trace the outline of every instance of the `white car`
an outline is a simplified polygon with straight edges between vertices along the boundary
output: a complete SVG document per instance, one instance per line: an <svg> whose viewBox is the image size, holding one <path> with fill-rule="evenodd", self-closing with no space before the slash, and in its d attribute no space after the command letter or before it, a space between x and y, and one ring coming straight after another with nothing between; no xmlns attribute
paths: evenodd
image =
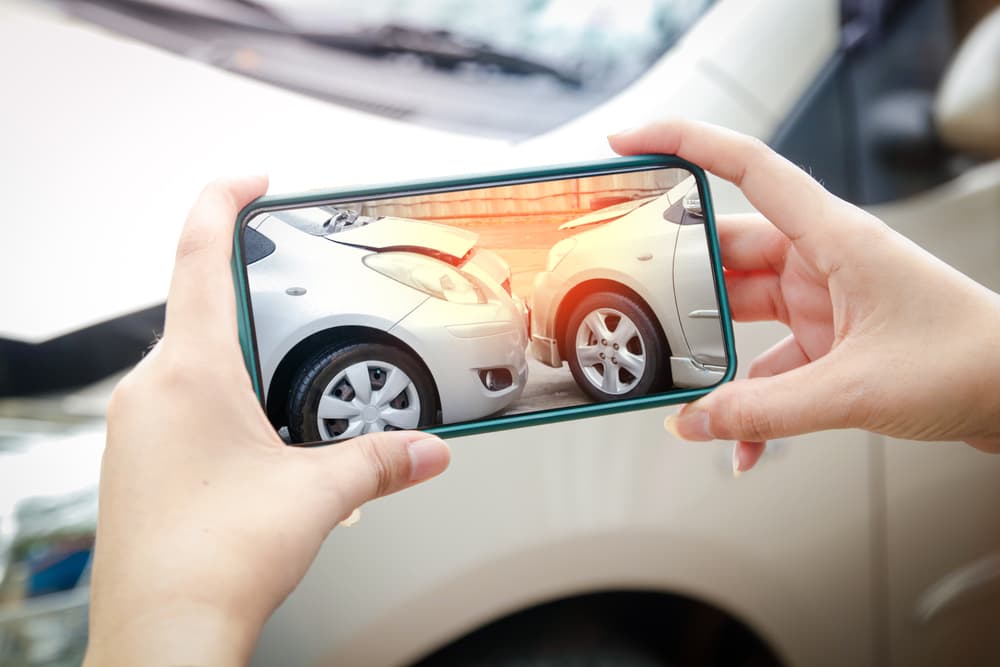
<svg viewBox="0 0 1000 667"><path fill-rule="evenodd" d="M693 177L689 177L663 195L614 205L561 225L561 230L587 225L601 225L558 242L549 253L546 269L536 275L530 307L530 334L532 355L546 365L559 368L565 359L581 389L596 401L634 397L673 387L704 387L719 383L726 370L726 357L702 211Z"/></svg>
<svg viewBox="0 0 1000 667"><path fill-rule="evenodd" d="M513 111L476 86L479 72L385 74L342 57L313 71L342 87L327 99L314 99L223 71L283 71L287 62L277 49L247 49L229 39L197 41L181 56L49 10L49 3L0 2L6 123L0 124L8 233L0 246L2 335L35 343L163 301L179 227L197 189L214 175L266 169L275 193L609 157L605 134L670 115L719 123L765 140L850 202L871 208L894 228L992 289L1000 289L999 163L995 28L960 48L955 14L989 4L932 0L718 0L636 81L580 117L576 111L535 137L552 97L528 84L503 86L519 104ZM662 431L667 410L655 409L455 439L450 471L433 482L364 506L360 524L333 532L303 582L263 628L252 665L583 664L586 656L608 656L604 664L739 664L915 666L1000 664L996 627L1000 575L999 502L1000 459L962 445L901 441L856 430L825 432L772 443L754 471L733 480L730 443L680 443ZM554 27L573 29L595 15L632 28L638 3L549 1L565 11ZM779 323L736 323L737 355L746 363L788 333ZM406 93L472 119L457 129L438 117L429 129ZM712 180L713 203L720 214L745 212L751 207L731 185ZM475 136L463 128L501 116L525 130L514 147L504 133ZM541 6L543 2L473 3L455 13L448 2L407 2L413 13L433 4L456 21L483 7ZM0 490L36 488L35 480L0 461ZM50 402L57 413L101 402L90 391ZM47 377L86 358L54 347ZM118 7L165 5L166 1L92 2L102 17ZM398 15L404 3L370 0L352 7ZM51 482L66 461L41 450ZM27 600L28 615L50 611L52 599ZM578 34L611 36L606 21ZM246 4L174 2L190 9ZM489 22L499 40L511 34L505 22ZM134 326L145 347L154 326ZM533 39L539 47L556 48L561 39ZM286 6L347 4L286 0ZM103 407L90 409L100 428Z"/></svg>
<svg viewBox="0 0 1000 667"><path fill-rule="evenodd" d="M287 426L292 441L338 440L370 432L466 421L497 413L519 397L526 383L526 322L524 304L510 293L510 266L494 252L475 246L479 235L455 227L395 217L370 218L353 211L314 207L258 215L247 226L244 238L251 304L260 368L269 417L277 427Z"/></svg>

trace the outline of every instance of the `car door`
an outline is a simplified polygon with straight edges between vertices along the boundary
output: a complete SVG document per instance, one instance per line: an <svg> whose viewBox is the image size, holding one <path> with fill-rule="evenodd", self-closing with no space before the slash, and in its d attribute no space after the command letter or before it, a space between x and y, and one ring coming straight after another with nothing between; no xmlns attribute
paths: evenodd
<svg viewBox="0 0 1000 667"><path fill-rule="evenodd" d="M704 220L700 207L695 208L685 197L671 206L663 215L667 221L678 226L673 258L673 287L678 317L689 352L695 361L704 364L724 367L726 363L726 353L724 347L718 303L714 287L715 283L709 255ZM673 356L679 356L682 351L672 350Z"/></svg>
<svg viewBox="0 0 1000 667"><path fill-rule="evenodd" d="M931 0L854 2L845 0L845 45L812 92L771 142L788 157L811 171L831 191L870 210L897 231L991 289L1000 291L1000 159L980 152L979 156L949 144L941 134L940 96L965 34L963 29L999 3ZM923 443L873 436L873 478L882 483L871 514L878 537L873 555L877 589L873 598L884 623L875 651L878 665L1000 665L1000 639L995 632L1000 606L1000 524L1000 459L957 443ZM984 82L996 67L995 58L970 70L967 83ZM961 339L938 342L943 346L962 345Z"/></svg>

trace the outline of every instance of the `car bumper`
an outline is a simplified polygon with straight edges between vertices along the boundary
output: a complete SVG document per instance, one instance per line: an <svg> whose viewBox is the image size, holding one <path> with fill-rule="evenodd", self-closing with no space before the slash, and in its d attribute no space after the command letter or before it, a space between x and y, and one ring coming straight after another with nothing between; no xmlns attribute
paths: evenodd
<svg viewBox="0 0 1000 667"><path fill-rule="evenodd" d="M555 279L552 273L543 271L536 275L531 301L528 307L529 321L530 352L533 357L545 365L557 368L562 366L558 342L555 337L555 318L558 306L559 288L563 282Z"/></svg>
<svg viewBox="0 0 1000 667"><path fill-rule="evenodd" d="M448 424L482 418L500 412L521 395L527 382L528 371L525 353L527 345L526 312L524 304L515 299L471 305L457 305L434 299L430 299L390 330L414 349L425 363L433 378L439 395L442 423Z"/></svg>

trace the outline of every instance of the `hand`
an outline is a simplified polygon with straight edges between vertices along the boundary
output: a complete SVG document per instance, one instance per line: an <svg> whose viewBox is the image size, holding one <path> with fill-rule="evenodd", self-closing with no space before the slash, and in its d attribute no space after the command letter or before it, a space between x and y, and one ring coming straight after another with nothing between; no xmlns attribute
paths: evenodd
<svg viewBox="0 0 1000 667"><path fill-rule="evenodd" d="M1000 367L1000 297L919 248L868 213L833 196L808 175L755 139L702 123L678 120L664 122L609 137L610 145L621 154L672 152L737 185L761 214L722 218L719 222L721 252L734 320L741 321L777 320L788 326L792 334L752 361L747 378L724 385L667 420L667 427L688 440L735 439L734 472L746 471L760 458L767 440L827 429L856 427L899 438L926 440L963 440L986 450L1000 451L1000 393L995 389Z"/></svg>
<svg viewBox="0 0 1000 667"><path fill-rule="evenodd" d="M336 446L301 448L284 446L267 420L252 389L238 345L234 290L230 270L233 225L240 208L266 191L266 178L220 181L205 189L191 213L180 240L168 301L164 337L154 349L115 389L108 411L108 432L100 485L100 505L93 576L88 665L234 665L246 663L263 622L300 581L330 530L363 502L406 488L443 471L449 463L449 449L439 438L415 432L395 432L364 436Z"/></svg>

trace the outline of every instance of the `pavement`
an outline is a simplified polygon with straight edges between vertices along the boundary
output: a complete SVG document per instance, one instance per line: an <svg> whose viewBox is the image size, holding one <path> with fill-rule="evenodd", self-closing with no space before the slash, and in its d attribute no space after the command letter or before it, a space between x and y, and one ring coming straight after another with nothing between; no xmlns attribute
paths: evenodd
<svg viewBox="0 0 1000 667"><path fill-rule="evenodd" d="M545 365L532 358L529 353L528 364L529 369L527 385L520 398L504 411L504 415L532 412L588 403L592 402L579 388L566 364L557 369Z"/></svg>

